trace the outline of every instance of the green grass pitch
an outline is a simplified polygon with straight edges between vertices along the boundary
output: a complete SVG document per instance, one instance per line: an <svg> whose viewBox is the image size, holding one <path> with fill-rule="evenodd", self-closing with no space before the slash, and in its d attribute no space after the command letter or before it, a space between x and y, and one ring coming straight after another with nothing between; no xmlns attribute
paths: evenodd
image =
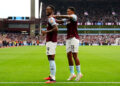
<svg viewBox="0 0 120 86"><path fill-rule="evenodd" d="M43 78L47 77L49 74L49 63L48 61L45 53L46 49L44 46L30 46L26 47L20 47L8 48L4 48L0 49L0 82L45 82L45 80ZM84 75L84 76L81 80L81 82L120 82L120 46L84 46L79 48L79 57L81 64L81 70ZM56 75L57 82L68 82L66 80L70 74L66 54L65 46L58 46L56 50L56 56L55 58L57 70ZM111 84L109 83L65 83L46 84L44 83L30 83L24 84L26 83L3 83L5 84L0 83L0 86L120 86L120 84L118 83ZM74 82L74 81L75 80L71 81Z"/></svg>

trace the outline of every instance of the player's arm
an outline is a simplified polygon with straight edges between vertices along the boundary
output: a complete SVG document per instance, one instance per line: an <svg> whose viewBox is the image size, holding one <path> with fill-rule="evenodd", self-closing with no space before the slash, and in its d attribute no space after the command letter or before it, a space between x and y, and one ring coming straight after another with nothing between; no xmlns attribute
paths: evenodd
<svg viewBox="0 0 120 86"><path fill-rule="evenodd" d="M58 31L58 28L56 24L55 26L54 24L53 29L46 31L48 33L55 31Z"/></svg>
<svg viewBox="0 0 120 86"><path fill-rule="evenodd" d="M68 18L66 19L74 18L70 15L55 15L52 17L59 18Z"/></svg>
<svg viewBox="0 0 120 86"><path fill-rule="evenodd" d="M63 24L65 22L62 20L57 20L55 21L59 24Z"/></svg>
<svg viewBox="0 0 120 86"><path fill-rule="evenodd" d="M67 21L65 19L72 19L73 21L77 21L77 16L75 15L54 15L55 18L64 18L64 22Z"/></svg>
<svg viewBox="0 0 120 86"><path fill-rule="evenodd" d="M56 24L55 26L54 24L53 29L47 31L43 31L42 29L42 34L44 35L51 32L56 31L58 31L58 28Z"/></svg>
<svg viewBox="0 0 120 86"><path fill-rule="evenodd" d="M44 35L51 32L56 31L58 31L58 29L55 19L51 18L50 17L49 22L53 28L51 30L43 31L42 30L43 35Z"/></svg>

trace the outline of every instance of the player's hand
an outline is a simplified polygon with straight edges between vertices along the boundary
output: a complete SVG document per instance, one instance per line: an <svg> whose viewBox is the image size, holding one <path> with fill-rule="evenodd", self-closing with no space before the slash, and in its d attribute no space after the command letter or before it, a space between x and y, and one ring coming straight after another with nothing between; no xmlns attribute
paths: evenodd
<svg viewBox="0 0 120 86"><path fill-rule="evenodd" d="M47 34L47 31L42 31L44 30L41 31L43 35Z"/></svg>

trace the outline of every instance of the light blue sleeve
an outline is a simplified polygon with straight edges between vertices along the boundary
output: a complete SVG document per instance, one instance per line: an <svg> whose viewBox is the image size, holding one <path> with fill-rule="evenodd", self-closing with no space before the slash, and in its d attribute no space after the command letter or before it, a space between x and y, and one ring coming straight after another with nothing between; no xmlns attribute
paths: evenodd
<svg viewBox="0 0 120 86"><path fill-rule="evenodd" d="M52 26L56 25L56 22L54 18L52 17L51 16L48 20L48 21L51 25Z"/></svg>
<svg viewBox="0 0 120 86"><path fill-rule="evenodd" d="M67 19L62 19L62 20L65 24L67 21Z"/></svg>
<svg viewBox="0 0 120 86"><path fill-rule="evenodd" d="M75 15L71 15L73 20L73 21L77 21L77 16Z"/></svg>

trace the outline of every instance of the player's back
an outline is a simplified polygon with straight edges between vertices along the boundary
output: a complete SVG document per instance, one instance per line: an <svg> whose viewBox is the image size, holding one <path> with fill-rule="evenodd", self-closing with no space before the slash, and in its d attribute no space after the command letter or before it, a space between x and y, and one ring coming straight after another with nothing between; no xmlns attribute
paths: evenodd
<svg viewBox="0 0 120 86"><path fill-rule="evenodd" d="M70 16L74 17L71 19L70 18L67 24L67 39L74 37L78 39L79 39L79 37L77 29L78 27L77 22L78 24L77 20L78 20L76 15L74 14Z"/></svg>

